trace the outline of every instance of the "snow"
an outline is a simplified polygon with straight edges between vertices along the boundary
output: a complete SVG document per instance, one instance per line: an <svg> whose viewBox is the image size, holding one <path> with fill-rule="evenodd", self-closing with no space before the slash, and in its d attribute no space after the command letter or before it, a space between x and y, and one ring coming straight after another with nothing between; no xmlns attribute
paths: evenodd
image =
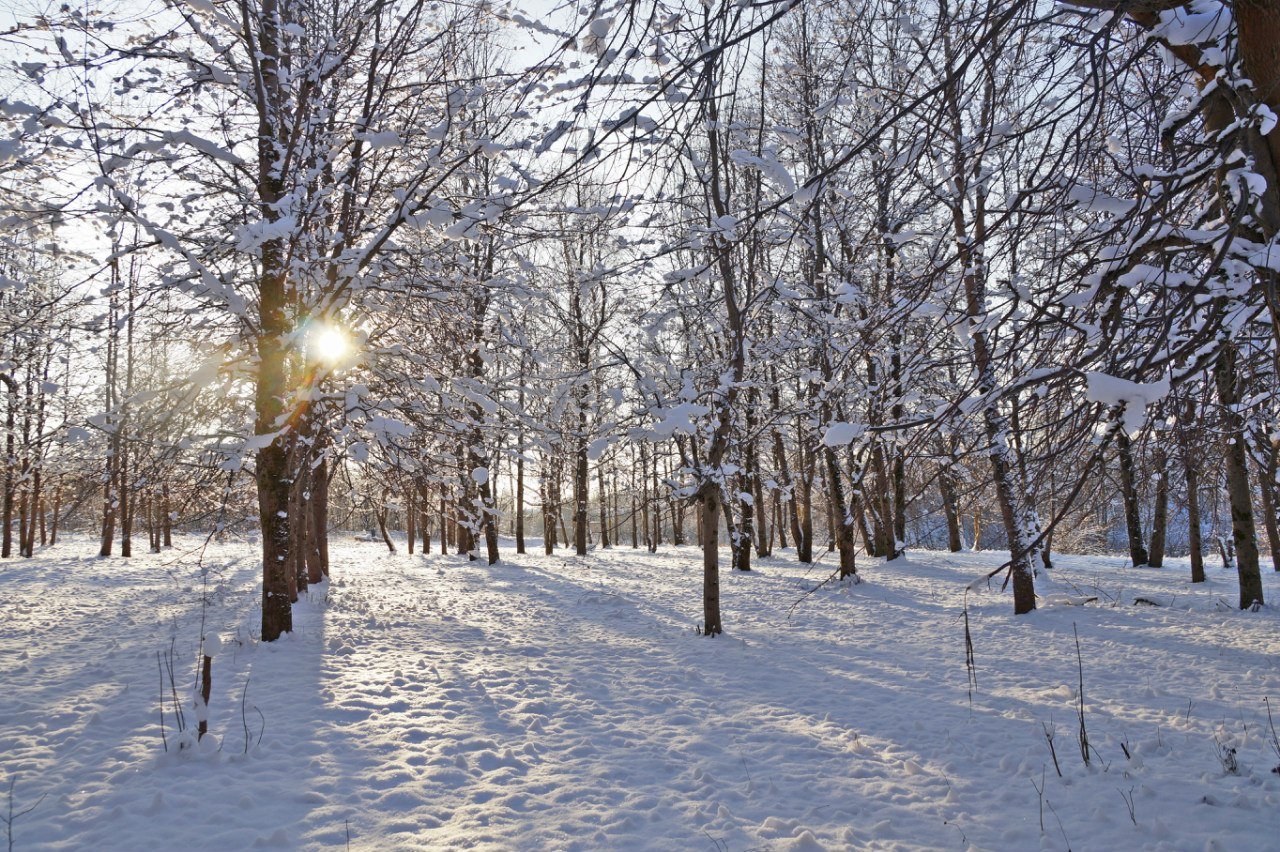
<svg viewBox="0 0 1280 852"><path fill-rule="evenodd" d="M1126 430L1131 433L1139 430L1146 420L1146 407L1157 403L1169 393L1170 387L1168 378L1149 383L1140 383L1099 372L1086 372L1086 397L1089 401L1101 403L1109 407L1124 405L1123 420Z"/></svg>
<svg viewBox="0 0 1280 852"><path fill-rule="evenodd" d="M369 131L358 134L357 138L362 139L371 151L400 147L405 143L397 132L390 130L383 131Z"/></svg>
<svg viewBox="0 0 1280 852"><path fill-rule="evenodd" d="M822 438L822 443L829 447L838 447L846 445L860 439L866 433L866 426L862 424L843 422L834 422L825 431Z"/></svg>
<svg viewBox="0 0 1280 852"><path fill-rule="evenodd" d="M1069 200L1076 203L1080 209L1092 212L1104 213L1116 216L1125 216L1132 212L1136 205L1132 200L1118 199L1094 188L1082 185L1076 185L1071 188L1068 193Z"/></svg>
<svg viewBox="0 0 1280 852"><path fill-rule="evenodd" d="M709 407L689 402L684 402L668 408L659 407L654 409L656 416L663 418L651 428L650 434L654 440L669 438L678 433L689 434L696 434L695 419L706 414L710 411Z"/></svg>
<svg viewBox="0 0 1280 852"><path fill-rule="evenodd" d="M696 548L594 551L586 557L517 555L504 540L502 563L491 567L459 557L390 555L379 544L333 536L333 582L312 588L295 608L295 632L275 644L256 643L258 555L250 544L214 542L203 553L207 584L197 570L204 538L179 535L176 551L98 560L92 540L76 537L31 559L0 563L1 782L15 781L15 810L40 803L13 825L16 849L173 849L334 848L371 849L923 849L1271 849L1280 792L1262 698L1280 696L1277 611L1235 611L1235 575L1210 566L1210 582L1193 587L1185 559L1160 569L1127 569L1121 557L1062 557L1043 593L1058 604L1018 618L997 588L968 595L978 685L968 700L961 613L965 586L1008 555L916 553L891 563L862 559L860 586L830 584L803 598L830 570L770 557L751 573L724 572L722 588L727 634L714 640L693 635L701 603ZM176 650L179 696L190 696L201 621L224 644L214 663L209 738L180 753L171 715L165 753L159 732L157 651ZM1084 767L1075 738L1078 676L1073 627L1081 639L1087 728L1097 756ZM1051 725L1063 778L1054 769L1043 731ZM1218 749L1235 748L1238 770L1225 771ZM1280 600L1280 581L1266 569L1267 594Z"/></svg>

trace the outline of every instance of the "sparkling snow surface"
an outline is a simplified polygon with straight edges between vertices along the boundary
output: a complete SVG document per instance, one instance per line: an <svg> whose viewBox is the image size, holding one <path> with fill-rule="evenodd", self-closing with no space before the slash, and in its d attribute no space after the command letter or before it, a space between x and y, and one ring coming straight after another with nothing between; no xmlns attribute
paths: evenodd
<svg viewBox="0 0 1280 852"><path fill-rule="evenodd" d="M655 556L626 547L586 557L516 557L504 540L504 563L489 567L457 557L388 555L381 544L334 537L332 587L314 588L296 608L294 634L275 644L255 644L257 561L251 544L211 545L204 555L210 582L201 584L192 536L164 555L98 559L86 538L0 568L0 796L14 780L14 811L40 803L13 824L14 849L161 850L282 848L778 850L855 849L1274 849L1280 830L1280 782L1263 700L1267 696L1280 726L1280 620L1274 607L1255 614L1234 611L1235 577L1210 566L1210 583L1193 588L1183 559L1163 569L1124 569L1119 558L1067 557L1042 589L1054 603L1021 618L997 589L969 594L978 683L971 705L966 690L962 604L964 585L1001 562L1001 555L917 553L891 564L865 559L863 585L826 587L798 602L831 569L763 559L752 574L723 574L725 637L695 637L701 602L697 550L665 548ZM209 630L223 639L214 663L210 729L222 746L177 752L172 715L166 717L170 752L160 744L157 655L176 641L180 696L189 722L203 587L207 589ZM1097 756L1085 768L1076 737L1077 670L1072 623L1078 626L1084 663L1086 725ZM1063 778L1054 769L1041 725L1052 724ZM1266 595L1280 603L1280 581L1266 566ZM1233 748L1238 769L1227 773L1219 750Z"/></svg>

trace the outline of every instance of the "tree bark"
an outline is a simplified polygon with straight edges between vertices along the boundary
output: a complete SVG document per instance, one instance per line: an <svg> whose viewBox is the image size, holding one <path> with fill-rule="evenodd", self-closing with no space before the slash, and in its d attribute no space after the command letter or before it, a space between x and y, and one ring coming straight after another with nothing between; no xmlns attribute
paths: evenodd
<svg viewBox="0 0 1280 852"><path fill-rule="evenodd" d="M1188 526L1189 553L1192 583L1205 583L1204 557L1201 530L1201 514L1199 504L1199 482L1194 462L1188 454L1184 458L1184 464Z"/></svg>
<svg viewBox="0 0 1280 852"><path fill-rule="evenodd" d="M1237 352L1233 343L1227 343L1221 348L1214 369L1214 375L1226 427L1225 467L1227 492L1230 505L1233 538L1239 582L1239 607L1243 609L1264 603L1254 516L1247 467L1245 422L1236 407L1239 403L1239 379L1236 366Z"/></svg>
<svg viewBox="0 0 1280 852"><path fill-rule="evenodd" d="M162 521L162 528L163 548L172 548L172 512L170 498L170 492L167 480L162 486L162 499L161 503Z"/></svg>
<svg viewBox="0 0 1280 852"><path fill-rule="evenodd" d="M287 396L289 336L292 329L287 312L287 266L282 238L266 239L261 246L258 288L259 303L258 360L255 394L255 435L271 441L256 454L256 473L263 554L263 596L260 637L267 643L292 630L289 563L289 550L292 539L288 515L290 488L288 438L281 433ZM276 0L262 0L258 35L258 71L255 94L258 123L257 186L260 216L269 227L283 215L279 207L285 189L278 165L277 130L282 102L279 91L279 10Z"/></svg>
<svg viewBox="0 0 1280 852"><path fill-rule="evenodd" d="M1120 484L1126 524L1126 530L1132 564L1136 566L1147 566L1149 555L1143 543L1138 496L1135 480L1132 443L1122 424L1116 424L1116 441L1120 472Z"/></svg>
<svg viewBox="0 0 1280 852"><path fill-rule="evenodd" d="M385 494L383 505L379 506L375 511L375 516L381 536L390 553L395 554L396 548L392 539L389 534L388 525L389 507L385 504Z"/></svg>
<svg viewBox="0 0 1280 852"><path fill-rule="evenodd" d="M1278 454L1278 448L1263 431L1259 431L1256 441L1261 461L1259 465L1259 486L1265 527L1274 570L1280 572L1280 524L1277 513L1280 508L1277 497Z"/></svg>
<svg viewBox="0 0 1280 852"><path fill-rule="evenodd" d="M417 533L417 516L413 486L409 485L405 490L405 507L406 541L407 553L412 556L415 552Z"/></svg>
<svg viewBox="0 0 1280 852"><path fill-rule="evenodd" d="M703 532L703 634L709 636L716 636L723 632L720 604L719 587L718 538L718 517L720 512L721 496L720 488L713 482L704 483L703 492L700 496L701 514L701 525Z"/></svg>
<svg viewBox="0 0 1280 852"><path fill-rule="evenodd" d="M939 473L938 486L947 527L949 552L956 553L963 549L960 527L959 509L953 476L949 468L945 468Z"/></svg>
<svg viewBox="0 0 1280 852"><path fill-rule="evenodd" d="M524 507L524 468L525 462L524 458L523 437L518 443L518 455L516 461L516 480L514 500L515 528L515 541L517 554L526 554Z"/></svg>
<svg viewBox="0 0 1280 852"><path fill-rule="evenodd" d="M611 541L609 525L608 496L605 474L605 464L603 456L596 465L597 479L600 528L600 543L601 549L610 549Z"/></svg>

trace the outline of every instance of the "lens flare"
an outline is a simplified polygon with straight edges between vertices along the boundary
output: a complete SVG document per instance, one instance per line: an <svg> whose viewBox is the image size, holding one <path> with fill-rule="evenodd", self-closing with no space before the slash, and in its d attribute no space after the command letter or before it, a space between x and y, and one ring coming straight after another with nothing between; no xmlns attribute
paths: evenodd
<svg viewBox="0 0 1280 852"><path fill-rule="evenodd" d="M332 326L321 325L314 328L309 337L309 347L312 357L329 366L335 366L342 363L349 358L352 348L349 338L342 330Z"/></svg>

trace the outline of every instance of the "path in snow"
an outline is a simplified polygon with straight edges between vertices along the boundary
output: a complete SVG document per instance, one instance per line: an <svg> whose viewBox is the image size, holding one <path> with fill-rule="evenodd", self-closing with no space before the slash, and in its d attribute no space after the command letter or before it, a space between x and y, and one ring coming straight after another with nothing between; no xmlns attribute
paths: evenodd
<svg viewBox="0 0 1280 852"><path fill-rule="evenodd" d="M564 849L1067 848L1263 849L1280 827L1280 758L1269 749L1263 696L1280 701L1280 622L1275 611L1234 612L1234 579L1218 570L1197 589L1182 562L1161 570L1122 570L1120 559L1069 557L1046 590L1100 597L1089 606L1051 606L1015 619L1008 598L993 591L969 595L979 688L967 699L962 616L963 586L1000 561L1000 554L914 554L910 560L863 566L867 584L826 587L791 608L828 570L764 559L756 572L724 576L725 637L695 637L700 601L698 553L689 547L652 555L626 547L579 558L532 555L491 567L454 557L388 556L380 545L344 538L334 542L334 581L298 604L294 635L270 645L254 644L256 562L250 545L214 545L204 556L212 574L202 587L191 553L97 560L83 539L28 561L0 564L0 772L16 781L16 808L47 798L15 824L15 848L113 849L282 847ZM174 640L183 663L194 661L202 588L211 602L206 616L230 642L215 662L211 726L223 749L182 756L162 752L158 727L156 653ZM1097 755L1086 769L1075 738L1076 668L1073 622L1078 625L1084 658L1086 720ZM1214 738L1237 751L1238 774L1225 773ZM1051 723L1064 776L1058 779L1042 732ZM1280 601L1280 582L1268 571L1266 593ZM1037 784L1046 783L1043 833ZM1173 605L1133 606L1138 595Z"/></svg>

